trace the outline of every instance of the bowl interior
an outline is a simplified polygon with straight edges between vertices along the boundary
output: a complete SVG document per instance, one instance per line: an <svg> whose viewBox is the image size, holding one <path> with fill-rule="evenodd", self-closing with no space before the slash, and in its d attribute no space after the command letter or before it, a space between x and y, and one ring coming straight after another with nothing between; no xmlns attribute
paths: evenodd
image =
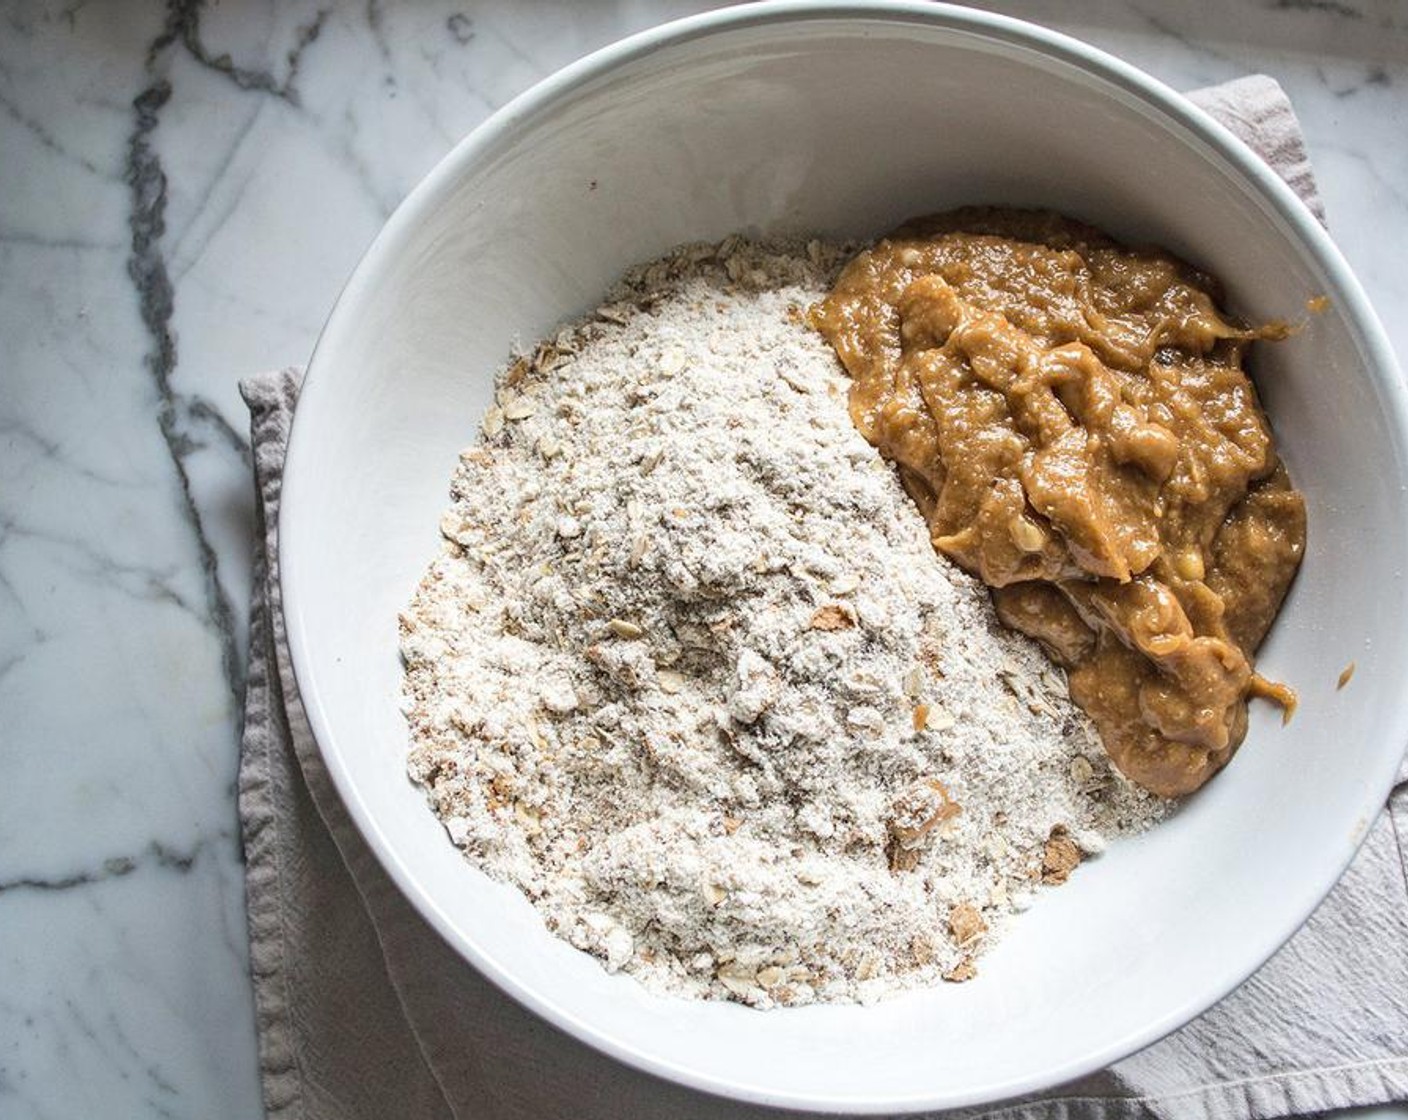
<svg viewBox="0 0 1408 1120"><path fill-rule="evenodd" d="M1380 805L1406 730L1398 699L1408 611L1398 558L1408 553L1402 392L1380 331L1338 257L1228 143L1144 80L1082 46L993 17L936 8L822 14L766 9L700 19L580 65L517 103L455 151L395 216L344 293L320 343L296 418L281 522L285 599L297 678L323 752L352 814L400 886L453 944L520 999L586 1040L665 1076L748 1099L835 1109L890 1110L975 1103L1049 1085L1109 1062L1187 1020L1248 975L1300 922L1347 862ZM820 1007L773 1013L656 998L547 935L527 902L467 866L406 776L395 621L438 542L436 529L457 451L471 441L506 350L591 307L624 267L682 242L743 230L868 237L911 215L974 202L1053 206L1129 239L1162 243L1223 277L1232 307L1250 319L1303 317L1307 297L1329 295L1330 305L1291 340L1262 348L1254 369L1294 478L1310 499L1310 543L1303 571L1260 659L1265 672L1297 687L1302 707L1286 729L1264 705L1229 770L1164 826L1112 850L1040 901L980 965L981 979L862 1007ZM1352 685L1337 692L1340 669L1358 663Z"/></svg>

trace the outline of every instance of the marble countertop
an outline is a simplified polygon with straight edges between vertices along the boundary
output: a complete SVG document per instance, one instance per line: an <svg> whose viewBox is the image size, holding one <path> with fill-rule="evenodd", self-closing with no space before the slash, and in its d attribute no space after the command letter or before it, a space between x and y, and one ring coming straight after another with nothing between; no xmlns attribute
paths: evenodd
<svg viewBox="0 0 1408 1120"><path fill-rule="evenodd" d="M235 385L242 374L304 360L343 280L395 205L454 142L512 96L573 58L631 31L710 5L677 0L532 0L512 5L462 0L255 0L249 2L17 0L0 5L0 774L0 1115L7 1117L255 1117L260 1108L234 791L253 519L245 414ZM1185 89L1260 70L1279 78L1300 112L1334 232L1403 354L1408 354L1408 8L1392 0L1013 0L986 5L1072 32Z"/></svg>

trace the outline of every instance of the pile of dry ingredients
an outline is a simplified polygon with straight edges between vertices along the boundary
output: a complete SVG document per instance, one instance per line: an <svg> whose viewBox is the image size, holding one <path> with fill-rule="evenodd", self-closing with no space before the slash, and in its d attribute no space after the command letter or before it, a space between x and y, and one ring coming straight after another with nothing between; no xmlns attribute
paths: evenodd
<svg viewBox="0 0 1408 1120"><path fill-rule="evenodd" d="M401 620L412 750L409 767L454 841L487 874L521 888L558 935L659 991L766 1005L873 999L897 989L974 976L974 961L1041 882L1057 883L1111 835L1147 826L1162 806L1112 774L1095 735L1035 646L998 626L983 587L934 554L921 517L889 467L851 426L840 364L803 315L835 276L840 251L824 245L759 245L731 239L719 246L691 246L630 273L596 314L506 367L479 443L463 453L441 528L446 541Z"/></svg>

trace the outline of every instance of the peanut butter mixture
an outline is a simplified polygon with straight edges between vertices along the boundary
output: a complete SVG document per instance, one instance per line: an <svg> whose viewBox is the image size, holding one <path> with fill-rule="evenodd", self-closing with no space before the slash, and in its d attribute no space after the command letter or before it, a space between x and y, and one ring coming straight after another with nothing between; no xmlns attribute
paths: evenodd
<svg viewBox="0 0 1408 1120"><path fill-rule="evenodd" d="M1305 542L1305 506L1277 458L1267 422L1241 361L1251 340L1284 336L1284 326L1243 330L1217 310L1215 282L1163 251L1126 249L1094 229L1050 213L969 208L910 223L853 260L811 316L851 374L850 413L859 430L891 460L924 513L936 548L990 585L1002 621L1038 640L1067 671L1071 696L1095 721L1110 757L1132 781L1169 798L1196 790L1227 762L1246 732L1248 697L1265 695L1291 710L1294 693L1257 675L1251 662L1299 566Z"/></svg>

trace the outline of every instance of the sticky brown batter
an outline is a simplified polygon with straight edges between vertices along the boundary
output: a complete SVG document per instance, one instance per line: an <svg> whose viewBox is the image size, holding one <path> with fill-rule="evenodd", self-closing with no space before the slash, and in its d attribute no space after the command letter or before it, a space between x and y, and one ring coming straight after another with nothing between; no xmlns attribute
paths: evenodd
<svg viewBox="0 0 1408 1120"><path fill-rule="evenodd" d="M1035 638L1068 670L1071 696L1096 722L1111 758L1131 780L1162 796L1194 791L1224 765L1245 735L1248 697L1261 695L1293 707L1294 693L1255 674L1251 657L1270 626L1301 560L1305 537L1305 506L1277 458L1268 424L1241 361L1250 341L1283 336L1285 327L1243 330L1217 310L1215 282L1163 251L1126 249L1094 229L1050 213L971 208L910 223L853 260L812 316L851 374L850 413L859 430L891 459L927 518L935 547L990 585L1003 622Z"/></svg>

